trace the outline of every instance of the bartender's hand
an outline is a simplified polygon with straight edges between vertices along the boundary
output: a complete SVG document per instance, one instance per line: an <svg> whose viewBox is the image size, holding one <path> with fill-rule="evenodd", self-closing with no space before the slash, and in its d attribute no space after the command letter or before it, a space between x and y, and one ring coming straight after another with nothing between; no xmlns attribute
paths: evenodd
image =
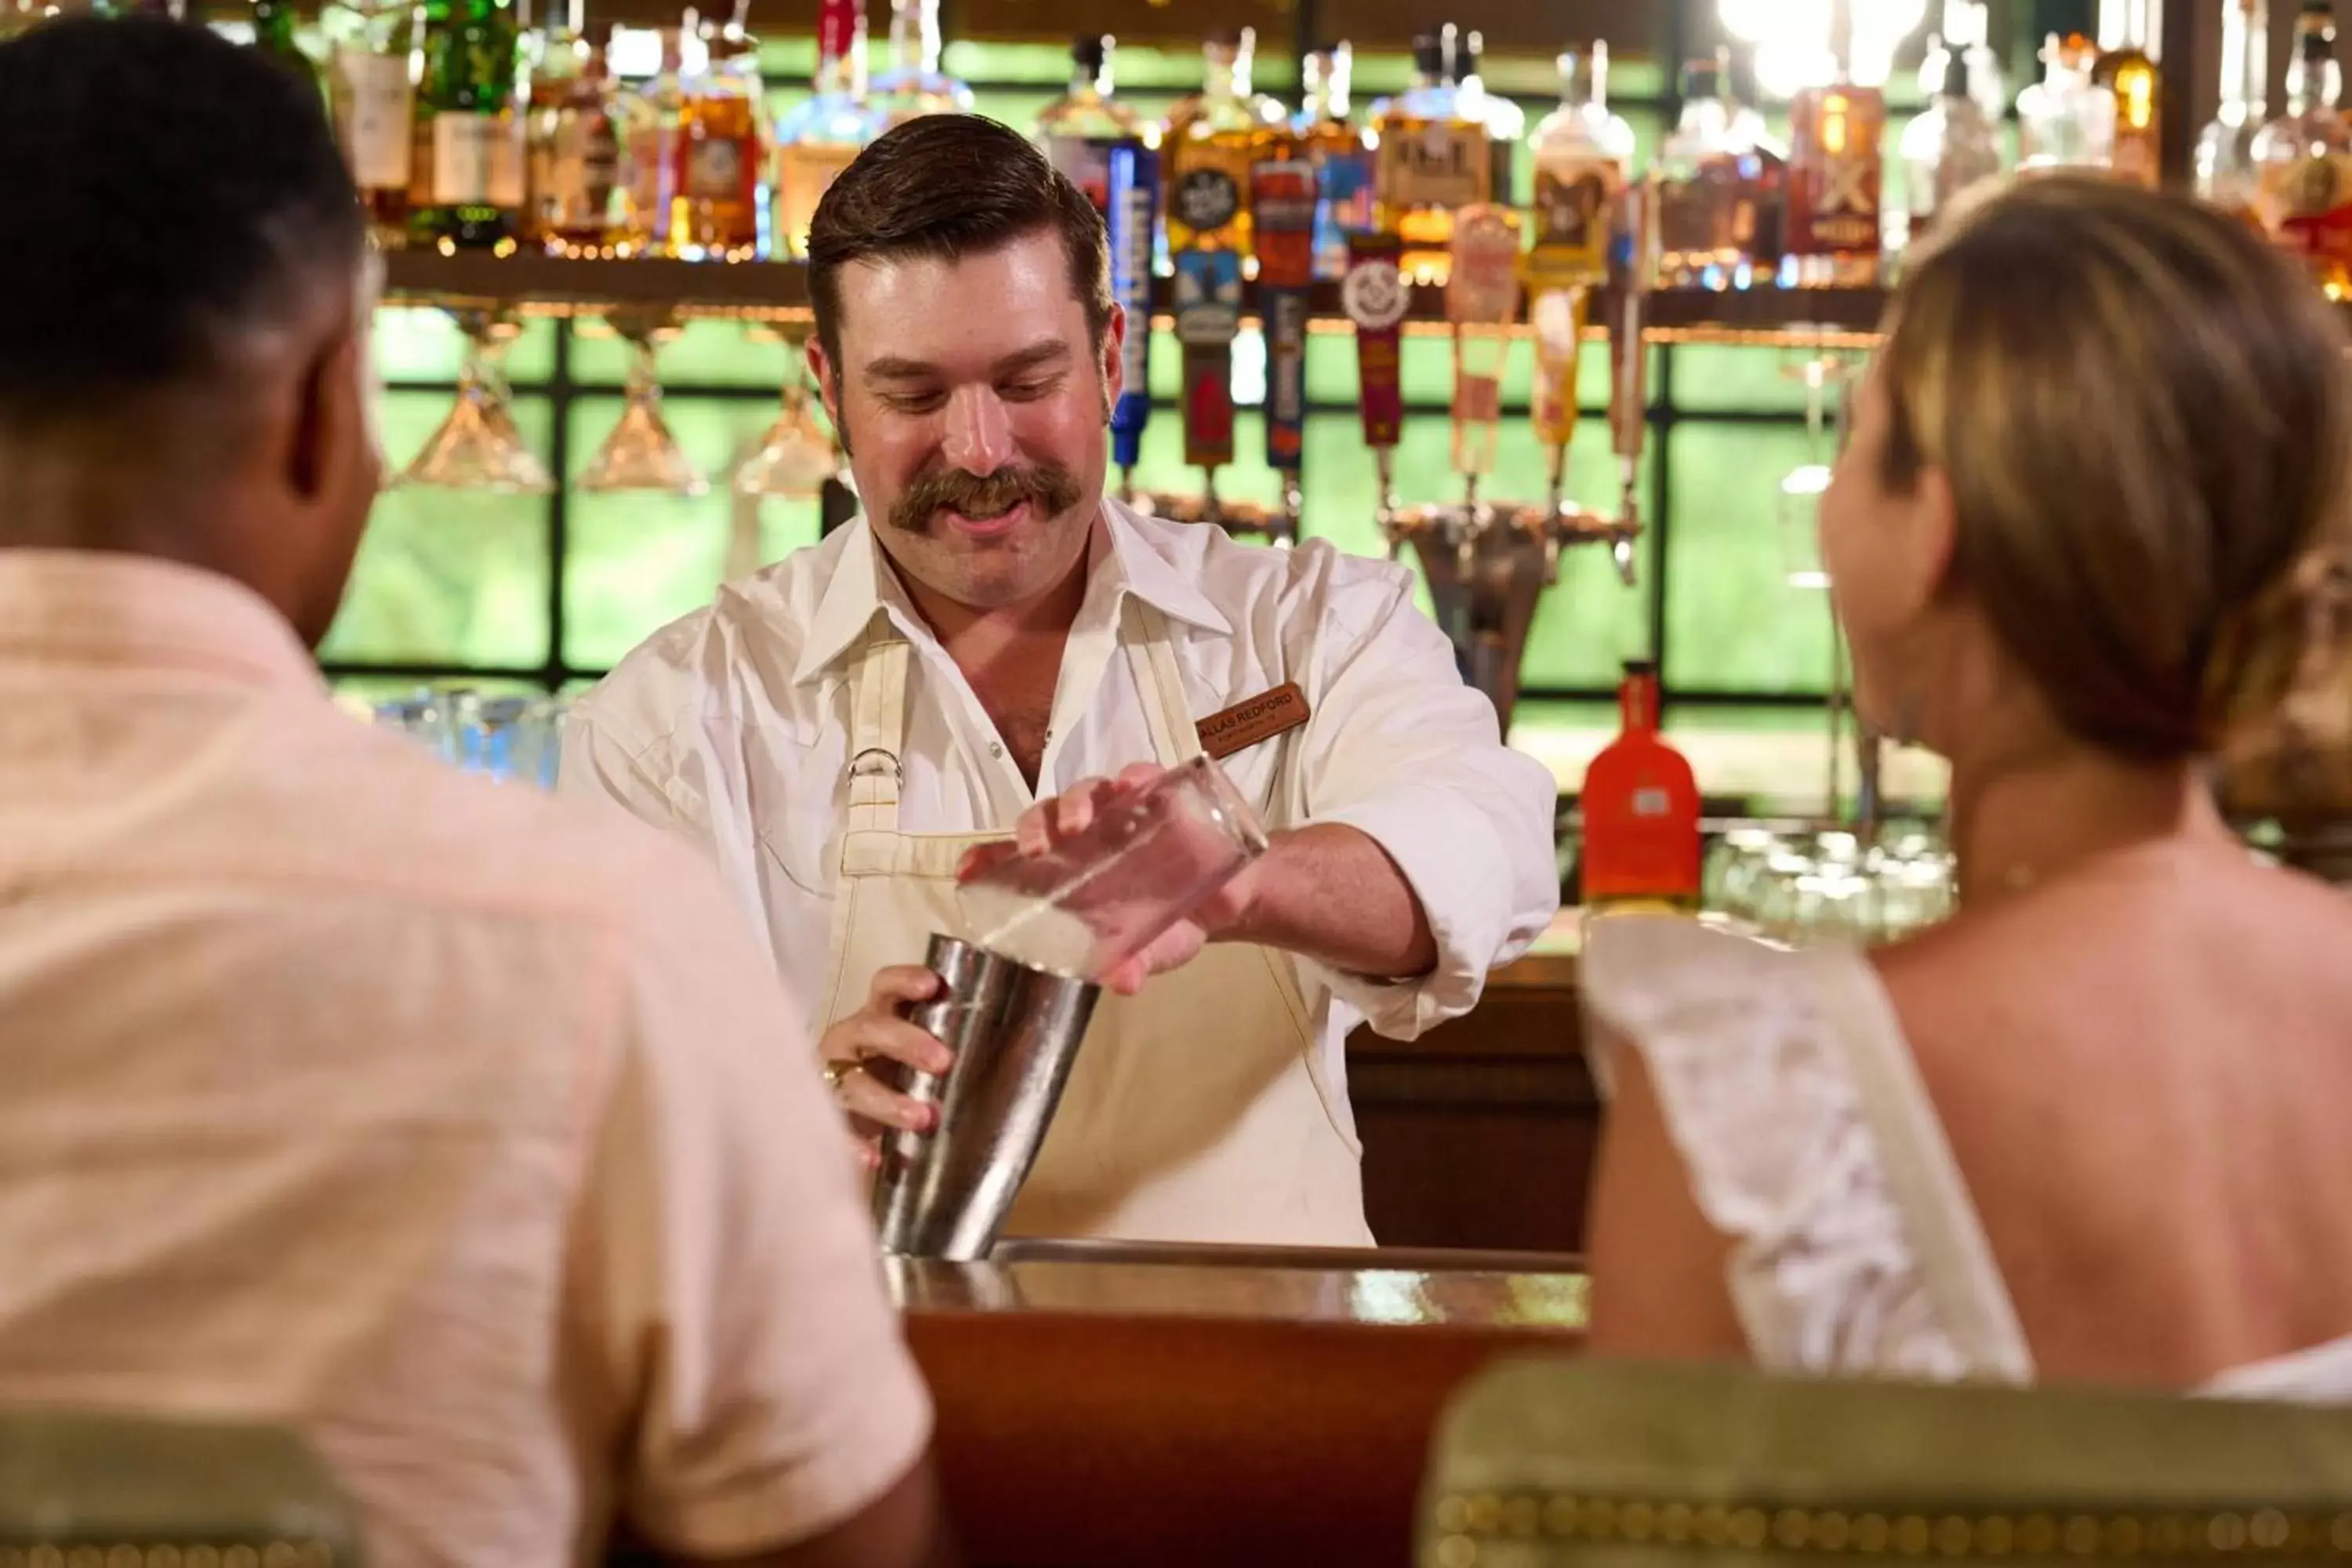
<svg viewBox="0 0 2352 1568"><path fill-rule="evenodd" d="M1012 842L979 846L966 854L958 868L959 880L968 880L1013 857L1045 854L1087 829L1106 803L1148 787L1170 771L1155 763L1138 763L1122 770L1115 778L1085 780L1060 795L1036 803L1016 820ZM1101 977L1103 985L1119 994L1135 994L1150 975L1179 968L1197 956L1206 943L1235 925L1249 909L1256 882L1255 865L1234 877L1188 919L1178 922L1134 956L1113 967Z"/></svg>
<svg viewBox="0 0 2352 1568"><path fill-rule="evenodd" d="M904 1017L904 1007L933 998L942 983L936 974L920 965L892 965L876 973L866 1005L825 1029L818 1047L828 1077L835 1080L835 1093L856 1136L864 1163L870 1170L879 1168L881 1138L887 1131L903 1128L925 1133L937 1130L937 1109L898 1093L864 1070L864 1062L877 1058L901 1062L917 1070L935 1074L946 1071L953 1058L945 1046Z"/></svg>

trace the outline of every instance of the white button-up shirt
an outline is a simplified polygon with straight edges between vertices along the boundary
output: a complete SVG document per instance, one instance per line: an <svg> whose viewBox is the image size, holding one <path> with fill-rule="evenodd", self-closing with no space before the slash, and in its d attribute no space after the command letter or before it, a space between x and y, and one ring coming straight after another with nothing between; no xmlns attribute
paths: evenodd
<svg viewBox="0 0 2352 1568"><path fill-rule="evenodd" d="M1433 972L1411 983L1374 982L1295 959L1333 1083L1344 1082L1344 1038L1360 1021L1405 1039L1475 1005L1489 969L1520 953L1556 913L1555 783L1538 763L1503 746L1491 702L1462 682L1450 642L1415 605L1412 577L1398 564L1346 554L1319 541L1288 551L1237 544L1219 528L1143 518L1107 498L1090 556L1087 591L1066 643L1037 791L1033 793L967 681L911 604L863 518L719 595L715 604L659 631L576 705L566 731L562 787L605 795L698 844L716 863L803 1006L821 1008L848 768L848 656L877 614L912 644L899 828L915 833L1004 830L1034 801L1154 756L1141 689L1117 646L1123 598L1136 595L1169 619L1195 721L1295 679L1312 710L1300 736L1239 751L1224 763L1245 795L1268 800L1276 765L1302 768L1307 822L1349 824L1375 839L1401 868L1424 907L1439 952Z"/></svg>

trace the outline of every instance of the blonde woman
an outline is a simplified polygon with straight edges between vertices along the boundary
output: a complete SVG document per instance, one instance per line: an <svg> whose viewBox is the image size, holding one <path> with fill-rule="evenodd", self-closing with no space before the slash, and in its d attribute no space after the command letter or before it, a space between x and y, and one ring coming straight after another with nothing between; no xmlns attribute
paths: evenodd
<svg viewBox="0 0 2352 1568"><path fill-rule="evenodd" d="M2200 783L2224 713L2261 710L2304 654L2306 590L2343 541L2352 422L2341 330L2329 306L2245 226L2190 204L2103 181L2045 177L1993 195L1906 268L1882 354L1856 391L1851 439L1821 509L1822 546L1870 719L1948 757L1963 912L1934 932L1885 950L1782 952L1674 921L1624 921L1595 933L1586 968L1598 1046L1618 1089L1593 1209L1594 1348L1604 1353L1748 1358L1782 1371L2002 1381L2083 1380L2352 1402L2352 902L2321 884L2252 863Z"/></svg>

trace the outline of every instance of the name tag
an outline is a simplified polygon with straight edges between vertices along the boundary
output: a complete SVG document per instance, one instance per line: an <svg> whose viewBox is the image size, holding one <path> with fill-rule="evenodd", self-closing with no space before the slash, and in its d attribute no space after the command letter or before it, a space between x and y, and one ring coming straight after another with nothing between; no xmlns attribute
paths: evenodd
<svg viewBox="0 0 2352 1568"><path fill-rule="evenodd" d="M1201 746L1208 755L1219 760L1304 724L1310 716L1310 707L1296 682L1286 682L1269 691L1249 699L1199 721L1195 727Z"/></svg>

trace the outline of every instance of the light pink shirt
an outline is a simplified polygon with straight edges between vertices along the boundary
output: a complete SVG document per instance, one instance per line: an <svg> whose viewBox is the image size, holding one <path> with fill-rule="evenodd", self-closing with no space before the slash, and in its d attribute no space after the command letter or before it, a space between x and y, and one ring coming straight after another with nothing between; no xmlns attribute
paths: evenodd
<svg viewBox="0 0 2352 1568"><path fill-rule="evenodd" d="M282 1419L312 1436L360 1504L377 1563L554 1564L594 1556L616 1511L661 1548L719 1556L775 1546L817 1532L866 1506L908 1469L928 1438L929 1407L887 1305L844 1131L814 1072L795 1012L709 873L651 831L526 790L465 779L401 735L370 730L332 707L305 651L262 600L218 576L138 559L0 550L0 1398Z"/></svg>

